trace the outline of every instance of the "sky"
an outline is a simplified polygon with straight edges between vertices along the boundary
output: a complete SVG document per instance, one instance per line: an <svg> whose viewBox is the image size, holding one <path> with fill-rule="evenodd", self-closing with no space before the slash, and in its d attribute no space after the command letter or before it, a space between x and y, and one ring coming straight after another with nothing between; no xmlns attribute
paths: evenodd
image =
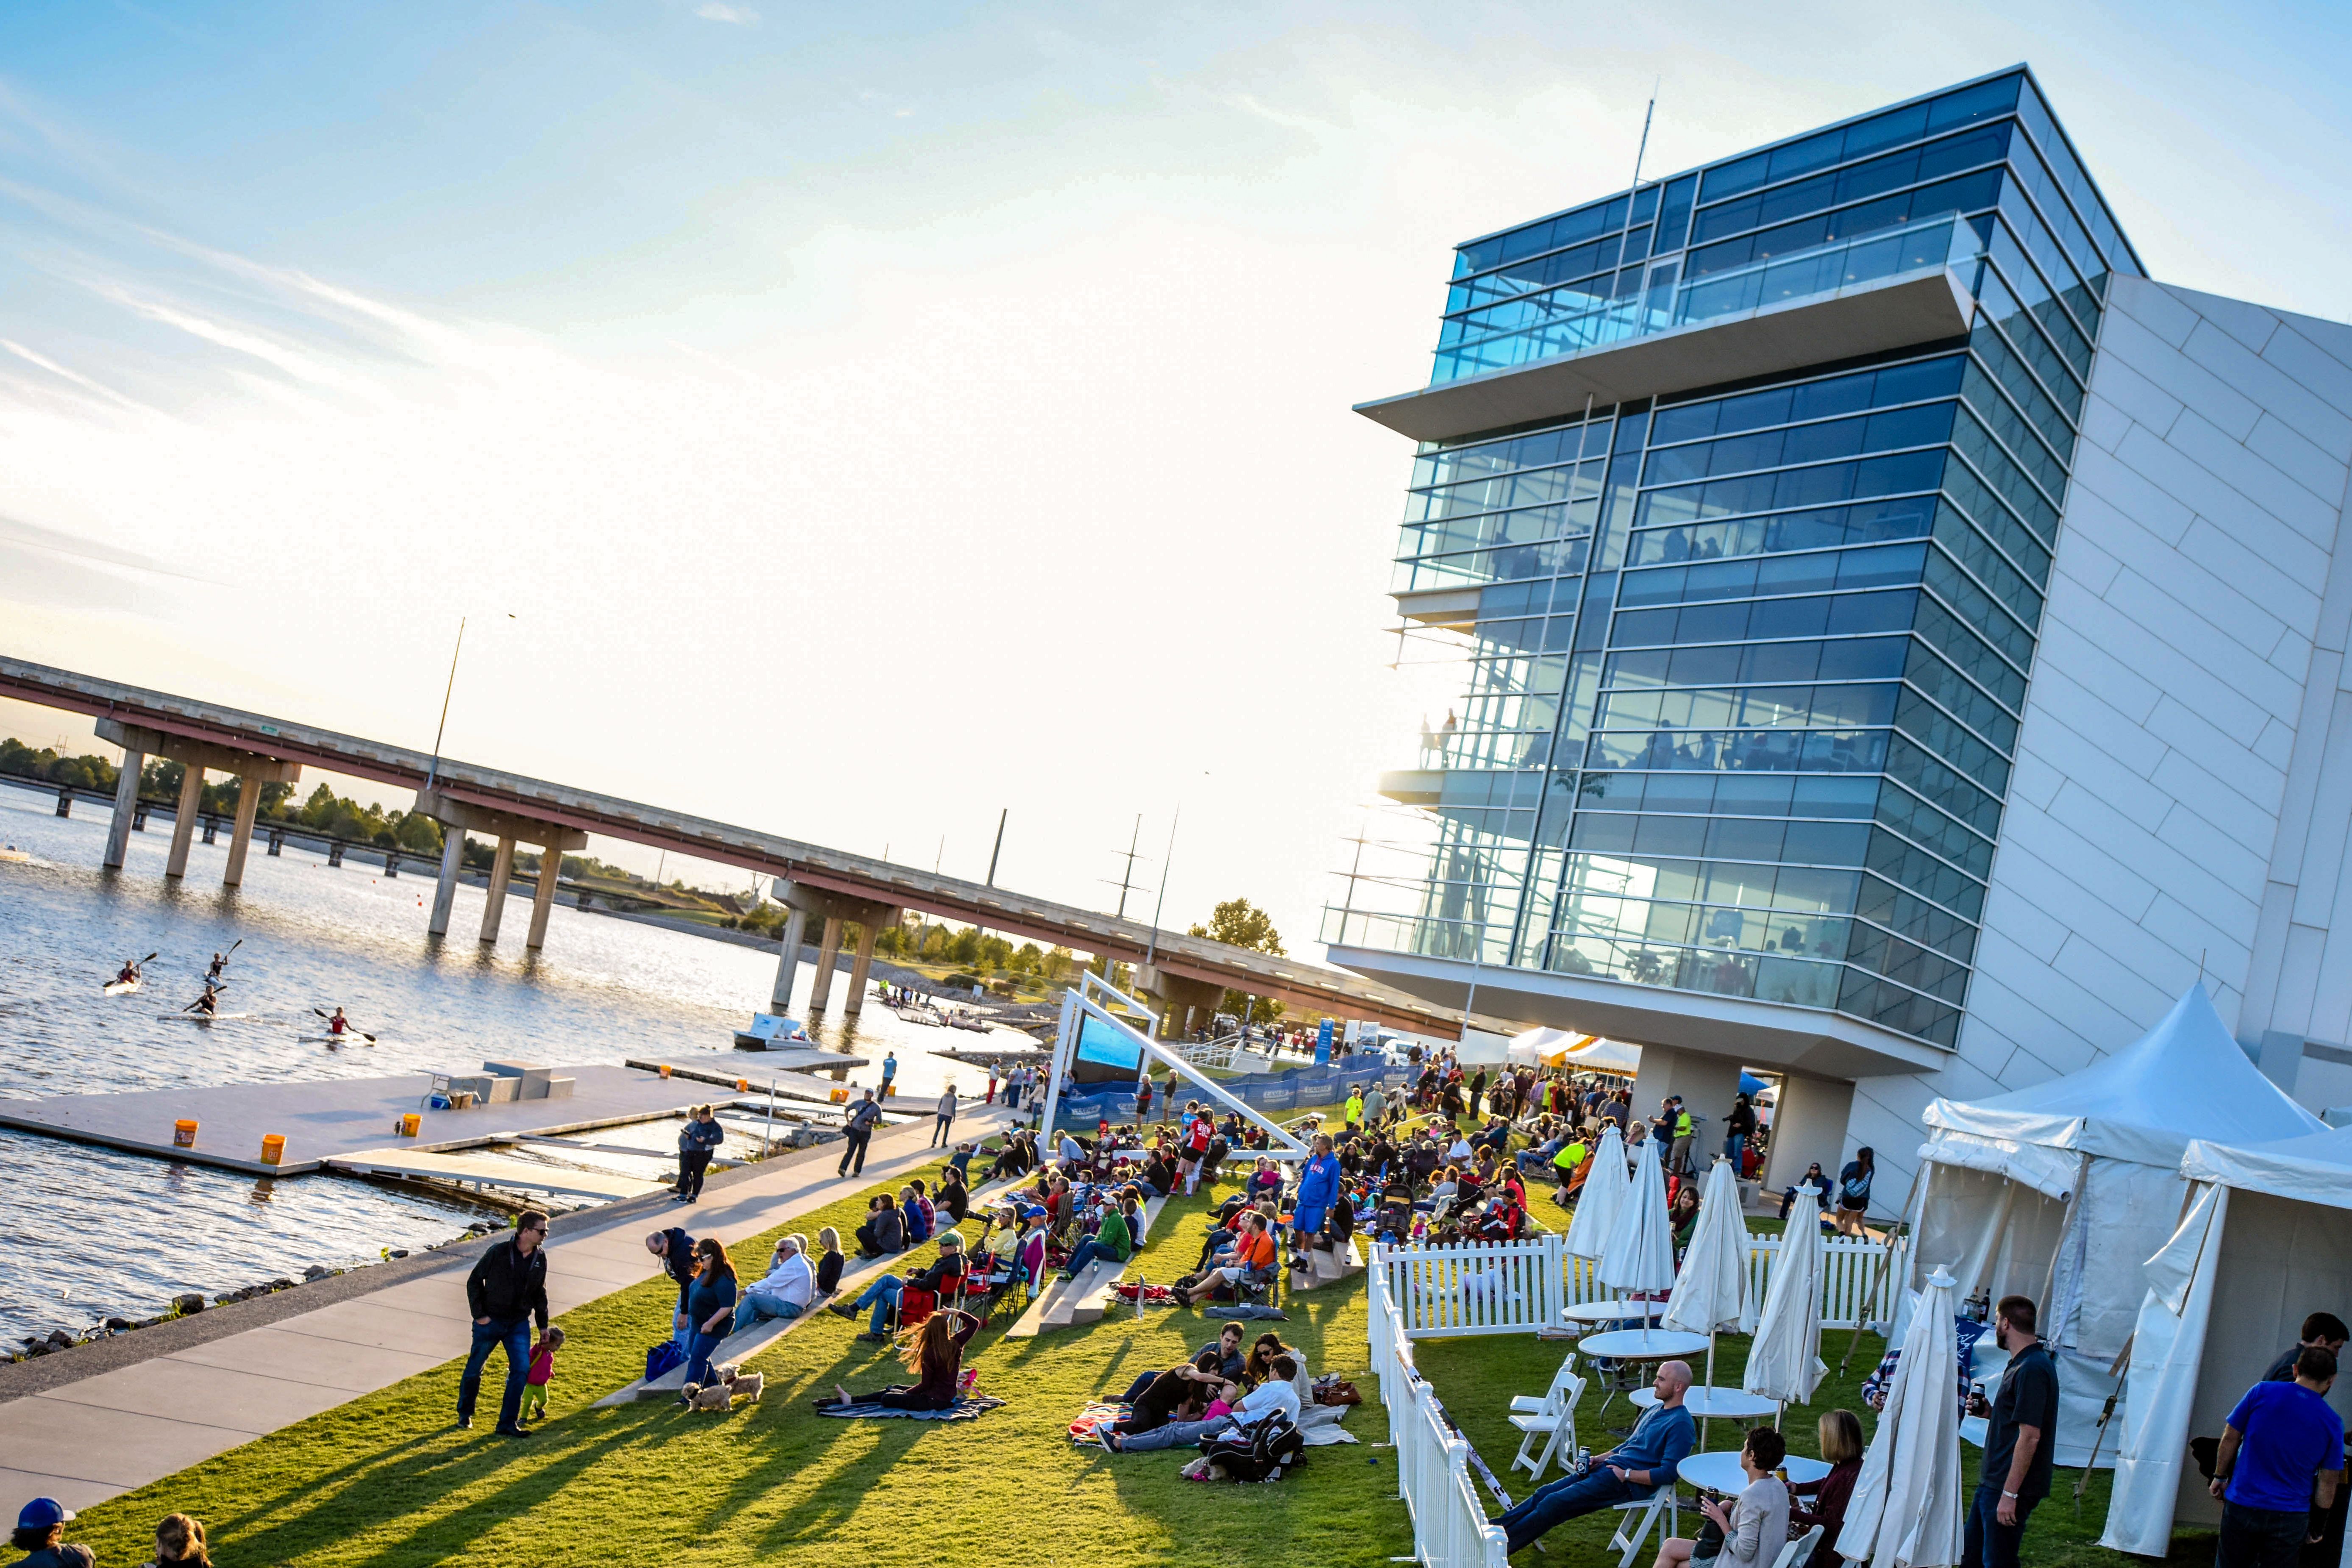
<svg viewBox="0 0 2352 1568"><path fill-rule="evenodd" d="M1424 384L1454 243L1623 186L1654 88L1645 174L1664 174L2022 60L2030 63L2154 277L2343 321L2352 310L2347 8L2005 5L801 5L753 0L211 5L22 0L0 11L0 651L418 747L431 746L459 617L468 622L444 742L449 755L978 879L1004 810L1002 883L1106 910L1139 835L1130 911L1186 924L1244 895L1307 956L1382 769L1412 765L1418 725L1444 697L1396 660L1387 579L1411 449L1349 405ZM88 723L0 703L0 731L72 741Z"/></svg>

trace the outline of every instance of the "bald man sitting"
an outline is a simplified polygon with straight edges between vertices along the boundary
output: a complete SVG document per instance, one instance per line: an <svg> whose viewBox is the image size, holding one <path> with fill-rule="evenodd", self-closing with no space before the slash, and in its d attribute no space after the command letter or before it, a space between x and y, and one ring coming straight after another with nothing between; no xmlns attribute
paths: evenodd
<svg viewBox="0 0 2352 1568"><path fill-rule="evenodd" d="M1643 1414L1627 1439L1612 1451L1595 1457L1588 1471L1544 1485L1496 1521L1507 1531L1509 1552L1516 1552L1562 1522L1619 1503L1647 1499L1657 1488L1675 1484L1679 1462L1696 1447L1695 1424L1683 1401L1694 1377L1688 1363L1673 1359L1660 1363L1653 1379L1657 1403Z"/></svg>

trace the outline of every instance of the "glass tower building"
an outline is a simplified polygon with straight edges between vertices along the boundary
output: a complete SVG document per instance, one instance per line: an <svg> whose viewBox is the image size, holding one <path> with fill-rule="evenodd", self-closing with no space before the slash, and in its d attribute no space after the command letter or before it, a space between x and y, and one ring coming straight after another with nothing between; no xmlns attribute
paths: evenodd
<svg viewBox="0 0 2352 1568"><path fill-rule="evenodd" d="M1710 1024L1750 1039L1751 1060L1846 1073L1929 1068L1958 1045L2094 364L2114 279L2145 273L2028 72L2018 68L1468 242L1457 248L1429 386L1361 410L1418 442L1392 584L1409 647L1437 664L1446 710L1425 722L1417 766L1383 776L1390 810L1364 837L1322 932L1336 960L1444 1000L1519 998L1522 1016L1669 1044Z"/></svg>

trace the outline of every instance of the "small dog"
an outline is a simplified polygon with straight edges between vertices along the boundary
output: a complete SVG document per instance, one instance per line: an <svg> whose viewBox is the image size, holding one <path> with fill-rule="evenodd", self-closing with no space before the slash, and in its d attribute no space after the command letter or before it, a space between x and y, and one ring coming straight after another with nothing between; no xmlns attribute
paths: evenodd
<svg viewBox="0 0 2352 1568"><path fill-rule="evenodd" d="M737 1372L730 1368L730 1374L725 1378L724 1384L732 1396L742 1398L751 1403L759 1403L764 1382L763 1373Z"/></svg>
<svg viewBox="0 0 2352 1568"><path fill-rule="evenodd" d="M690 1410L723 1413L731 1409L731 1391L728 1385L715 1383L709 1385L689 1383L684 1385L684 1406Z"/></svg>

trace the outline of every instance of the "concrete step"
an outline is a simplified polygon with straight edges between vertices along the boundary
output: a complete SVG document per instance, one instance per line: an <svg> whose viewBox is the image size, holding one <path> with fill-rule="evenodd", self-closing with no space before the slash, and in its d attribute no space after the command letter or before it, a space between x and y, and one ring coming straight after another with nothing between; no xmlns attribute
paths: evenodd
<svg viewBox="0 0 2352 1568"><path fill-rule="evenodd" d="M1328 1251L1310 1247L1307 1255L1313 1266L1312 1275L1303 1275L1294 1270L1288 1275L1287 1287L1294 1291L1313 1289L1343 1280L1350 1275L1361 1272L1365 1263L1360 1245L1352 1236L1346 1248Z"/></svg>

